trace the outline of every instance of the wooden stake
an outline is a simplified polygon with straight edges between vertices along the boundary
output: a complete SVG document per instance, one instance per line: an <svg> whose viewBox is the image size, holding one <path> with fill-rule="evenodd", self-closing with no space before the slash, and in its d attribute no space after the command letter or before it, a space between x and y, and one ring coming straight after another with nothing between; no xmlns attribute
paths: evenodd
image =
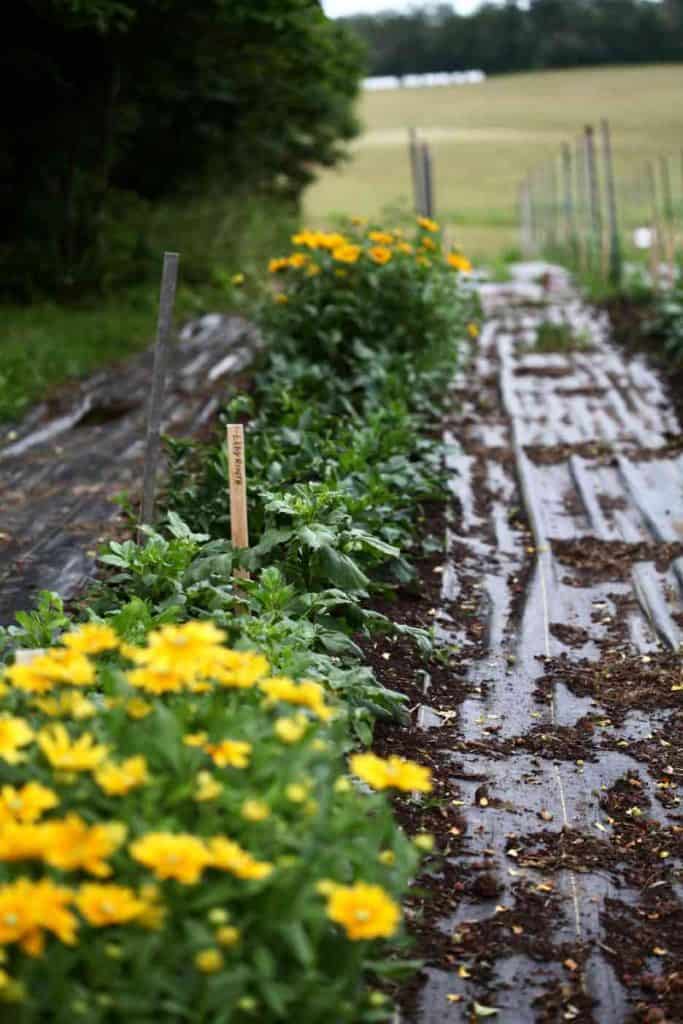
<svg viewBox="0 0 683 1024"><path fill-rule="evenodd" d="M410 160L414 210L417 215L424 215L424 190L422 174L422 164L420 156L418 139L416 129L412 126L409 130L409 156Z"/></svg>
<svg viewBox="0 0 683 1024"><path fill-rule="evenodd" d="M609 253L608 258L610 283L616 287L620 284L622 269L622 260L616 200L616 191L609 124L607 120L603 118L601 125L602 144L607 196L607 210L609 226Z"/></svg>
<svg viewBox="0 0 683 1024"><path fill-rule="evenodd" d="M650 253L652 282L653 289L659 291L661 282L660 275L663 250L662 245L662 233L658 207L655 169L652 162L648 161L646 165L646 178L651 211L653 235Z"/></svg>
<svg viewBox="0 0 683 1024"><path fill-rule="evenodd" d="M571 265L575 268L577 264L577 246L572 165L572 158L571 149L569 143L563 143L561 151L563 186L563 196L565 229L564 236L567 249L570 255Z"/></svg>
<svg viewBox="0 0 683 1024"><path fill-rule="evenodd" d="M576 168L577 204L577 240L579 267L582 272L587 269L588 259L588 246L586 187L585 139L581 135L576 144L576 157L575 164Z"/></svg>
<svg viewBox="0 0 683 1024"><path fill-rule="evenodd" d="M424 187L424 215L429 218L433 218L435 209L434 192L433 165L430 147L428 143L425 142L421 144L422 160L422 176Z"/></svg>
<svg viewBox="0 0 683 1024"><path fill-rule="evenodd" d="M228 424L227 429L227 444L229 475L231 537L233 548L238 549L248 548L249 544L246 485L246 474L244 432L242 424ZM244 578L249 578L249 574L246 570L237 568L234 572L235 577Z"/></svg>
<svg viewBox="0 0 683 1024"><path fill-rule="evenodd" d="M141 519L142 524L152 524L154 519L155 493L160 444L160 434L168 345L171 335L173 311L177 281L179 254L167 251L164 255L161 284L157 330L147 424Z"/></svg>
<svg viewBox="0 0 683 1024"><path fill-rule="evenodd" d="M602 242L602 233L603 235L600 190L597 168L594 139L594 130L591 125L587 125L584 130L586 153L586 167L590 205L591 229L591 246L594 266L599 263L603 249Z"/></svg>

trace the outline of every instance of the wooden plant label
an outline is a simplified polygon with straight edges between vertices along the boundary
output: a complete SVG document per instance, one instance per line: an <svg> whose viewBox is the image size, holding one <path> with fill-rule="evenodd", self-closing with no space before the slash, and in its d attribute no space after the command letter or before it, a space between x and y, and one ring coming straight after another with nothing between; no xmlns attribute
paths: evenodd
<svg viewBox="0 0 683 1024"><path fill-rule="evenodd" d="M234 549L248 548L249 544L247 506L244 431L242 424L228 424L227 429L227 445L229 474L231 538ZM234 576L241 578L249 578L249 573L243 569L235 569Z"/></svg>

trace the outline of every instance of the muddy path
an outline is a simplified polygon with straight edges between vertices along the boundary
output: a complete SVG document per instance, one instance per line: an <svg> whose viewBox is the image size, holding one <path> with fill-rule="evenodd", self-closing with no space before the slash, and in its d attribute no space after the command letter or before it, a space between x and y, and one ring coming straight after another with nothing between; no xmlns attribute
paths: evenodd
<svg viewBox="0 0 683 1024"><path fill-rule="evenodd" d="M539 267L519 266L512 284L483 287L486 321L474 364L455 384L446 437L454 446L450 459L452 502L445 559L427 569L421 621L433 620L450 656L430 666L417 687L395 653L375 649L374 660L387 681L410 692L414 716L410 730L379 729L377 747L430 762L437 781L434 797L419 804L403 801L397 808L407 828L434 831L439 845L407 908L410 925L426 965L418 981L402 991L402 1020L432 1024L490 1018L505 1024L572 1021L606 1023L683 1021L682 818L677 788L683 769L683 660L678 649L683 635L683 444L677 418L655 373L638 357L626 356L609 342L607 321L580 303L561 270L551 270L538 284ZM564 324L554 350L548 350L546 323ZM409 601L402 612L419 622Z"/></svg>
<svg viewBox="0 0 683 1024"><path fill-rule="evenodd" d="M12 622L16 611L31 608L40 589L55 590L66 599L82 591L93 574L97 543L111 535L120 511L113 498L124 491L137 496L142 480L147 399L150 386L153 354L151 349L121 365L107 368L36 406L20 425L0 431L0 625ZM259 344L254 329L240 317L210 314L185 326L170 353L161 430L174 436L196 436L214 421L220 402L224 400L226 379L235 378L252 360Z"/></svg>

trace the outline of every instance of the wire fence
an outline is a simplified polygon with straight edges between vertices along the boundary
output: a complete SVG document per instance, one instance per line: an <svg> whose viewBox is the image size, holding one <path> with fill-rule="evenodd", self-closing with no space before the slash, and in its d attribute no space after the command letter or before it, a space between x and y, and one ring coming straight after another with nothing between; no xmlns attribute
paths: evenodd
<svg viewBox="0 0 683 1024"><path fill-rule="evenodd" d="M617 288L623 285L625 270L632 263L648 263L653 285L658 286L674 281L683 243L683 151L646 157L634 163L631 172L616 176L609 122L604 118L597 127L586 125L576 141L563 143L557 156L533 169L519 188L519 214L522 250L525 258L548 258L560 261L583 275Z"/></svg>

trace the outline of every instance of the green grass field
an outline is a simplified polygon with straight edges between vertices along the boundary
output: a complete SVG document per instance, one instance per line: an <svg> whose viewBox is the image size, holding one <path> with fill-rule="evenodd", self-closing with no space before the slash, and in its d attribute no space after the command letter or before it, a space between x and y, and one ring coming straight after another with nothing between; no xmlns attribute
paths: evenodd
<svg viewBox="0 0 683 1024"><path fill-rule="evenodd" d="M498 76L478 85L363 93L359 113L366 131L353 145L351 161L341 170L325 171L306 195L306 216L317 225L336 213L378 216L389 206L409 206L411 189L406 130L412 125L431 143L434 156L437 213L442 222L453 225L454 238L473 258L493 258L518 243L516 202L518 185L530 169L559 152L561 142L576 139L584 124L608 117L612 128L617 177L627 187L650 155L677 154L671 162L673 193L683 195L681 152L683 144L683 115L678 97L683 96L683 65L618 67Z"/></svg>

